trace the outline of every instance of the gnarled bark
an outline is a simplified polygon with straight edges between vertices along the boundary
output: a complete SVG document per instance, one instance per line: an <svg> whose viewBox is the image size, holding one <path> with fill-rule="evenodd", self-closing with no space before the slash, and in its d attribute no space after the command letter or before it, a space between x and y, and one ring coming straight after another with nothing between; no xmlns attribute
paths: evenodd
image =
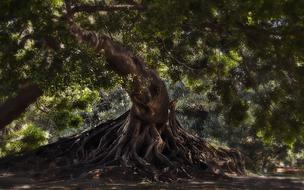
<svg viewBox="0 0 304 190"><path fill-rule="evenodd" d="M96 163L103 164L118 163L128 166L130 165L155 174L163 168L169 168L184 172L184 166L199 166L203 168L209 167L213 171L217 170L222 171L226 170L231 172L244 173L244 165L240 153L221 149L217 149L198 137L192 135L180 126L175 114L175 102L169 103L168 93L164 83L154 70L147 68L143 60L125 48L119 43L114 41L105 35L92 31L85 30L73 22L74 9L68 5L67 10L68 14L67 18L70 32L80 41L88 44L98 52L103 52L110 67L125 80L126 89L132 101L132 106L130 110L115 121L91 131L77 138L72 146L70 153L77 159L77 163L89 164Z"/></svg>
<svg viewBox="0 0 304 190"><path fill-rule="evenodd" d="M165 85L156 72L151 69L147 68L143 60L126 49L120 43L115 42L105 35L83 29L73 21L73 12L71 7L67 6L67 15L69 30L79 41L87 43L98 52L103 52L110 67L126 81L125 86L132 102L132 106L130 110L115 120L109 121L79 135L74 136L39 149L35 154L54 161L57 166L70 166L74 167L78 165L94 166L117 165L136 169L157 180L164 176L181 176L185 177L189 176L189 169L198 168L203 170L208 168L211 173L222 174L224 171L244 174L244 162L241 156L237 150L228 150L221 148L216 148L208 143L204 140L188 132L181 126L176 117L175 106L176 102L169 102L168 92Z"/></svg>
<svg viewBox="0 0 304 190"><path fill-rule="evenodd" d="M184 166L199 166L203 168L209 167L214 173L216 170L234 172L240 174L244 173L244 164L240 154L236 151L215 148L203 140L185 131L180 125L175 114L175 102L169 103L168 94L165 85L156 72L146 67L144 62L117 42L115 42L105 35L90 31L85 30L73 22L71 14L69 20L70 31L79 41L86 42L98 52L103 51L110 67L127 81L129 82L127 90L132 102L131 110L122 116L115 122L102 127L91 134L80 137L71 150L80 163L90 163L109 164L117 161L126 166L131 165L156 174L160 168L174 168L185 173Z"/></svg>
<svg viewBox="0 0 304 190"><path fill-rule="evenodd" d="M163 124L168 120L168 112L169 100L167 91L164 83L154 71L146 67L143 61L125 48L117 42L115 42L105 35L86 30L69 20L70 32L77 37L77 39L83 42L86 42L98 52L103 50L106 58L109 65L113 70L124 78L126 87L127 85L128 87L127 91L133 103L130 114L145 122Z"/></svg>

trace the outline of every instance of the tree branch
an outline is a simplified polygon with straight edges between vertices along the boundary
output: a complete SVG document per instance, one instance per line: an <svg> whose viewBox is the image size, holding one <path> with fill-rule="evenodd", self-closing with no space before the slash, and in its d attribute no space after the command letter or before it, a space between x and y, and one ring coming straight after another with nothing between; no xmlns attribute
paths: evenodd
<svg viewBox="0 0 304 190"><path fill-rule="evenodd" d="M15 97L10 98L0 105L0 129L11 123L11 122L19 117L26 109L28 107L38 99L43 93L42 91L37 85L33 84L28 84L28 85L21 89Z"/></svg>
<svg viewBox="0 0 304 190"><path fill-rule="evenodd" d="M82 12L91 13L101 11L122 11L135 10L142 11L146 8L142 5L136 4L125 4L123 5L77 5L71 8L70 13L73 14L78 12Z"/></svg>

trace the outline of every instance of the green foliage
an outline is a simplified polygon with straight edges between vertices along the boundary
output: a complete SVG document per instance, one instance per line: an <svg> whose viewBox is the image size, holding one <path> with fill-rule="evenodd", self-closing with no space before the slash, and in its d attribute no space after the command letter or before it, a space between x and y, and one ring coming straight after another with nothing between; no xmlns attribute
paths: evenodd
<svg viewBox="0 0 304 190"><path fill-rule="evenodd" d="M178 83L174 85L170 85L170 90L172 98L178 98L178 102L177 111L179 120L183 125L199 135L218 145L237 148L245 155L248 169L255 172L271 172L277 165L294 166L298 166L302 167L304 162L303 152L304 144L302 139L296 139L297 135L285 134L276 134L277 136L286 137L291 137L292 141L291 144L284 139L274 138L274 130L266 133L267 129L254 126L257 125L263 126L268 125L259 122L268 121L264 119L256 121L255 111L259 109L252 107L248 108L248 107L243 108L242 103L238 104L234 107L226 107L222 108L220 104L216 103L217 99L213 97L208 101L210 94L197 93L193 93L181 83ZM265 116L260 116L256 118L262 118ZM265 113L262 109L260 113ZM238 124L234 122L239 121ZM282 124L276 124L280 126Z"/></svg>
<svg viewBox="0 0 304 190"><path fill-rule="evenodd" d="M83 121L81 117L78 115L71 113L71 111L69 110L60 110L53 113L51 117L57 127L56 128L57 130L62 131L65 129L72 128L78 128L82 125Z"/></svg>
<svg viewBox="0 0 304 190"><path fill-rule="evenodd" d="M0 151L0 156L3 156L9 154L16 153L22 151L27 151L35 149L42 145L46 144L48 141L48 133L33 124L29 123L30 124L23 125L20 130L17 130L10 133L4 137L5 143L1 144Z"/></svg>
<svg viewBox="0 0 304 190"><path fill-rule="evenodd" d="M113 37L144 58L149 66L159 71L166 81L182 81L193 92L197 92L202 99L194 105L207 106L225 126L241 127L245 125L266 142L271 144L275 142L282 143L290 147L304 139L304 35L304 1L288 0L265 0L253 1L227 0L223 1L205 0L170 1L151 0L142 2L147 7L145 11L123 11L89 14L81 13L76 16L77 22L86 28L102 32ZM41 106L47 109L32 109L32 113L36 113L36 118L30 117L29 113L25 113L24 119L33 123L34 119L38 126L60 130L77 128L86 122L77 115L84 111L92 113L92 103L97 95L90 95L80 89L87 87L90 91L95 92L102 88L109 89L117 87L120 79L106 67L106 63L102 55L97 55L87 46L79 43L70 35L63 17L63 0L1 0L0 8L0 101L4 101L7 97L13 96L22 84L28 81L38 84L45 91L45 97L39 100ZM128 1L95 1L79 0L79 2L100 3L128 3Z"/></svg>
<svg viewBox="0 0 304 190"><path fill-rule="evenodd" d="M98 93L95 91L90 90L87 88L82 89L78 86L74 86L65 90L64 92L57 94L57 96L50 99L50 101L46 102L50 108L49 113L45 116L48 117L53 121L55 126L55 130L57 130L60 132L69 129L75 128L75 129L79 128L84 124L84 120L79 114L84 111L91 112L93 103L99 100Z"/></svg>
<svg viewBox="0 0 304 190"><path fill-rule="evenodd" d="M40 97L38 101L27 109L27 110L22 116L22 117L15 121L10 125L5 128L14 131L16 127L25 125L26 124L33 124L38 127L48 132L50 141L54 141L61 136L70 135L79 131L83 130L85 119L80 115L85 112L90 113L93 111L93 104L99 101L98 91L93 91L87 88L78 86L72 86L68 88L62 92L58 92L54 95L44 96Z"/></svg>

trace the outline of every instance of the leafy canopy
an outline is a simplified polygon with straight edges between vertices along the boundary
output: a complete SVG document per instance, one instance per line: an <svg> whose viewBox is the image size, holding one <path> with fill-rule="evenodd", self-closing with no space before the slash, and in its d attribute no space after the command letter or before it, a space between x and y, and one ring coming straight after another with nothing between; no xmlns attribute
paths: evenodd
<svg viewBox="0 0 304 190"><path fill-rule="evenodd" d="M166 80L182 81L194 91L199 92L207 98L207 103L213 103L217 105L215 111L220 115L224 116L227 124L235 126L242 126L247 119L253 120L252 126L258 131L258 135L269 141L275 138L291 144L304 138L304 62L303 58L304 46L304 1L288 0L258 0L254 1L244 0L194 0L180 1L143 0L134 2L143 3L146 8L144 11L136 11L106 12L89 14L79 13L76 20L84 27L102 32L116 39L145 59L150 67L157 69ZM64 9L62 0L1 0L0 5L0 82L0 95L2 100L14 94L22 83L29 81L36 83L49 95L73 85L87 86L93 90L103 88L110 88L118 84L120 80L115 74L109 71L102 55L97 55L85 45L77 43L68 32L63 16ZM81 3L104 4L131 3L126 0L97 0L93 1L82 0Z"/></svg>

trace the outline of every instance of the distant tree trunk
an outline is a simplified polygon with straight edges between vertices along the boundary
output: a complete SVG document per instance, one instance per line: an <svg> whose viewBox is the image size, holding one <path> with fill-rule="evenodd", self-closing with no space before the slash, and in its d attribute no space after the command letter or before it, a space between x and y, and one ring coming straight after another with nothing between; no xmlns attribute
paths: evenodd
<svg viewBox="0 0 304 190"><path fill-rule="evenodd" d="M43 93L42 91L37 85L33 84L28 84L30 85L27 85L21 89L19 91L15 97L10 98L3 103L0 107L0 129L3 128L19 117L26 109L29 106L37 100Z"/></svg>

